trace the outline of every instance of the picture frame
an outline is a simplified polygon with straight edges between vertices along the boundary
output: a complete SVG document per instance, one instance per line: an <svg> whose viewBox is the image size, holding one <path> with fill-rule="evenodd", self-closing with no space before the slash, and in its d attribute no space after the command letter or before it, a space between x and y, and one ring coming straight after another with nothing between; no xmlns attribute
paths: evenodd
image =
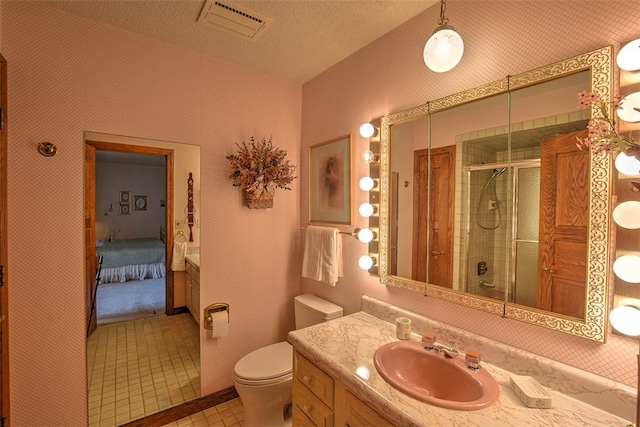
<svg viewBox="0 0 640 427"><path fill-rule="evenodd" d="M119 214L122 215L129 215L131 210L130 206L132 206L128 203L121 203L119 207Z"/></svg>
<svg viewBox="0 0 640 427"><path fill-rule="evenodd" d="M147 196L140 195L136 195L134 196L134 200L133 207L134 205L134 210L139 211L146 211L148 208L147 200Z"/></svg>
<svg viewBox="0 0 640 427"><path fill-rule="evenodd" d="M127 204L131 202L131 192L129 191L120 191L120 200L119 198L120 203L127 203Z"/></svg>
<svg viewBox="0 0 640 427"><path fill-rule="evenodd" d="M331 140L314 145L309 148L309 218L311 223L330 223L351 225L353 221L352 176L351 164L352 160L352 140L351 133Z"/></svg>

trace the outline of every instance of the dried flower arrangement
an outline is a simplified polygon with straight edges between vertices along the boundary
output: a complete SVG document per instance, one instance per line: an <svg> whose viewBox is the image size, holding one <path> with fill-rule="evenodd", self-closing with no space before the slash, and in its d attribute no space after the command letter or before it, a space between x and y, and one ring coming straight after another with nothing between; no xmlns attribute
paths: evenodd
<svg viewBox="0 0 640 427"><path fill-rule="evenodd" d="M621 152L631 157L636 157L640 162L640 142L633 138L631 132L626 136L620 134L617 129L617 123L613 114L609 114L608 104L596 94L587 91L578 92L578 109L582 109L592 107L594 110L594 118L588 121L588 136L584 138L577 138L577 145L579 149L587 148L595 153L603 152L608 154L612 154L616 152ZM620 97L614 97L611 106L611 112L621 108L622 104ZM633 186L640 189L640 183L636 182L632 182Z"/></svg>
<svg viewBox="0 0 640 427"><path fill-rule="evenodd" d="M289 184L298 177L294 175L296 166L291 164L286 158L287 151L273 147L272 137L256 142L252 136L249 143L236 144L238 150L236 154L232 154L226 157L230 161L232 172L229 177L233 182L233 186L239 187L245 190L248 197L267 198L271 199L276 188L291 190Z"/></svg>
<svg viewBox="0 0 640 427"><path fill-rule="evenodd" d="M585 147L597 153L601 152L612 153L618 151L624 152L631 156L636 155L637 150L640 149L640 143L634 139L630 132L628 136L624 136L619 133L616 126L617 123L613 115L610 115L607 103L598 96L600 95L585 91L583 91L578 94L578 109L593 108L595 113L594 118L589 121L588 125L589 135L585 138L578 138L578 149ZM619 97L615 97L611 105L613 110L621 109L621 102Z"/></svg>

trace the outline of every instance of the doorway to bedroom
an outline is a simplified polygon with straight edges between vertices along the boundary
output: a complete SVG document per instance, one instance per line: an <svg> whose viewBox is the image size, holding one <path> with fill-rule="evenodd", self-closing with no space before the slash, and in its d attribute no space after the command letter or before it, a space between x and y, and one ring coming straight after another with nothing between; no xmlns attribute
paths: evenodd
<svg viewBox="0 0 640 427"><path fill-rule="evenodd" d="M174 311L173 274L167 274L173 242L173 161L174 151L170 149L109 142L86 140L85 194L86 273L88 336L94 331L98 323L116 322L154 315L164 314L171 315Z"/></svg>
<svg viewBox="0 0 640 427"><path fill-rule="evenodd" d="M165 280L167 273L165 262L165 246L166 242L165 223L166 201L165 197L166 161L164 156L97 150L95 172L96 252L102 263L99 267L99 284L95 296L96 318L98 325L132 320L166 314L166 303Z"/></svg>

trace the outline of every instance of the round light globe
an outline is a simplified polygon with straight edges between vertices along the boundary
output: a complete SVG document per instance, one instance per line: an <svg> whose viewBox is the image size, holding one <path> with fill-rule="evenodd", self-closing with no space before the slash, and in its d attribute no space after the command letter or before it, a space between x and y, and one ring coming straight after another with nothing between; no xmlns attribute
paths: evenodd
<svg viewBox="0 0 640 427"><path fill-rule="evenodd" d="M612 215L615 222L620 226L626 229L640 229L640 202L636 201L627 201L618 205L613 211Z"/></svg>
<svg viewBox="0 0 640 427"><path fill-rule="evenodd" d="M629 283L640 283L640 256L634 255L623 255L616 259L613 265L613 269L616 276L622 280Z"/></svg>
<svg viewBox="0 0 640 427"><path fill-rule="evenodd" d="M616 157L615 162L615 166L618 171L623 174L628 175L640 175L640 161L634 156L629 156L621 151Z"/></svg>
<svg viewBox="0 0 640 427"><path fill-rule="evenodd" d="M450 26L442 26L436 29L425 45L423 53L423 58L425 63L428 68L435 72L446 72L454 68L462 58L464 50L464 44L460 35Z"/></svg>
<svg viewBox="0 0 640 427"><path fill-rule="evenodd" d="M359 187L364 191L369 191L373 188L375 184L374 180L370 177L366 176L366 177L361 178L359 182Z"/></svg>
<svg viewBox="0 0 640 427"><path fill-rule="evenodd" d="M364 255L359 258L358 263L359 267L364 270L368 270L374 265L373 258L367 255Z"/></svg>
<svg viewBox="0 0 640 427"><path fill-rule="evenodd" d="M359 211L360 215L366 218L370 217L374 212L374 208L372 204L364 202L366 203L361 204L359 208Z"/></svg>
<svg viewBox="0 0 640 427"><path fill-rule="evenodd" d="M640 69L640 39L637 39L630 42L620 49L616 59L617 65L622 69L628 71L635 71Z"/></svg>
<svg viewBox="0 0 640 427"><path fill-rule="evenodd" d="M375 131L375 130L374 126L370 123L363 123L360 127L359 131L360 135L364 138L370 138L374 135Z"/></svg>
<svg viewBox="0 0 640 427"><path fill-rule="evenodd" d="M634 92L624 97L621 101L621 107L618 109L616 111L617 116L622 120L626 122L640 122L640 112L633 108L640 108L640 92ZM640 55L640 48L638 52Z"/></svg>
<svg viewBox="0 0 640 427"><path fill-rule="evenodd" d="M609 320L612 326L619 332L628 336L640 336L640 310L632 306L618 306L611 311L609 315Z"/></svg>
<svg viewBox="0 0 640 427"><path fill-rule="evenodd" d="M372 241L373 239L373 232L369 229L365 228L358 230L357 236L358 240L363 243L368 243Z"/></svg>

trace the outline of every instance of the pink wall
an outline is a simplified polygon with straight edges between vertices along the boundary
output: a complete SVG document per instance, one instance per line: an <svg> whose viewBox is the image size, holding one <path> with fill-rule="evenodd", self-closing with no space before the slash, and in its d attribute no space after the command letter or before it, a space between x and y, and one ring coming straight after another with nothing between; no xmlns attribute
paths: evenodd
<svg viewBox="0 0 640 427"><path fill-rule="evenodd" d="M299 291L299 181L294 182L294 191L278 191L271 210L249 210L241 205L240 192L229 183L227 155L235 151L235 144L254 136L272 136L276 145L287 150L294 164L299 162L301 126L301 85L296 84L56 10L35 2L2 2L2 52L9 64L9 213L9 289L11 413L13 426L87 426L86 392L83 205L84 131L90 131L201 145L201 306L223 300L231 305L230 334L226 338L214 340L201 335L203 394L232 385L232 368L236 361L250 350L283 339L293 326L292 299ZM44 158L37 153L36 142L53 141L60 149L54 158Z"/></svg>
<svg viewBox="0 0 640 427"><path fill-rule="evenodd" d="M627 1L604 2L598 1L525 2L451 1L447 6L447 17L458 30L465 42L465 53L459 65L447 74L436 74L426 69L421 55L424 44L438 20L439 7L433 7L325 72L303 86L303 101L302 166L306 171L307 166L305 153L309 146L348 133L354 135L354 181L367 174L369 169L362 159L362 151L369 145L358 133L358 127L363 122L419 105L431 100L501 78L608 45L618 48L620 44L639 37L640 3ZM378 278L358 269L356 259L367 252L366 246L348 238L344 247L346 264L344 278L333 288L319 286L306 279L302 280L301 291L315 293L345 307L346 314L359 310L360 296L365 294L488 337L595 373L635 387L637 342L611 334L606 344L600 344L515 321L491 315L395 288L380 285ZM355 186L354 205L356 209L368 197ZM302 202L308 198L306 175L300 183ZM309 220L306 204L301 203L301 222ZM367 222L356 214L355 225L349 228L367 226Z"/></svg>

